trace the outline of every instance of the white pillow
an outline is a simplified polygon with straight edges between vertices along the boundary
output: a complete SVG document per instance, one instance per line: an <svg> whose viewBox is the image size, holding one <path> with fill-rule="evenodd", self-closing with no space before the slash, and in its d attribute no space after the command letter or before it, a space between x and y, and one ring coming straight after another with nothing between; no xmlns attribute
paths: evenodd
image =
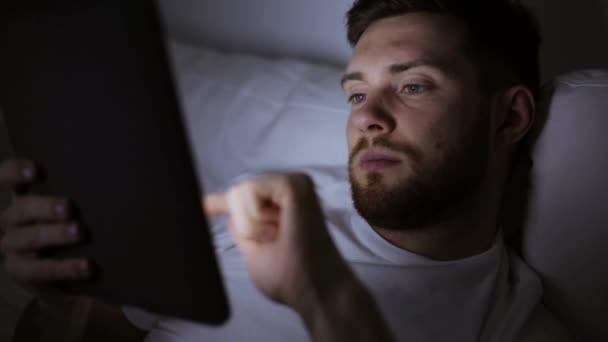
<svg viewBox="0 0 608 342"><path fill-rule="evenodd" d="M176 75L199 175L206 191L215 191L224 187L234 178L244 173L252 173L273 169L282 169L306 167L344 167L347 163L346 125L348 114L347 99L340 86L341 69L292 59L270 59L252 55L228 54L200 47L189 46L174 41L169 44Z"/></svg>
<svg viewBox="0 0 608 342"><path fill-rule="evenodd" d="M556 79L546 95L540 117L549 115L534 149L533 185L530 201L528 219L524 233L523 254L528 263L538 271L543 279L546 303L566 322L594 341L608 341L608 327L605 316L608 311L608 97L608 71L589 70L566 74Z"/></svg>

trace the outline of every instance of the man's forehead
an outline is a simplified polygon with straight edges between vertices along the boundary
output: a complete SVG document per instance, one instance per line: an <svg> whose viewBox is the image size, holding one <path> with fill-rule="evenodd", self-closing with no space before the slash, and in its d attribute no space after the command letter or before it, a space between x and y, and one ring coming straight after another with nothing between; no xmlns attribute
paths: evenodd
<svg viewBox="0 0 608 342"><path fill-rule="evenodd" d="M401 41L389 42L381 48L359 50L354 52L350 62L345 71L346 74L354 72L365 72L373 70L384 73L394 73L417 67L430 67L446 71L456 62L453 52L421 45L414 42L409 42L405 40L399 40Z"/></svg>
<svg viewBox="0 0 608 342"><path fill-rule="evenodd" d="M420 60L433 61L429 64L443 65L454 59L462 56L462 37L457 30L450 30L450 27L439 23L442 19L435 15L423 13L413 13L401 16L382 19L374 23L368 28L354 48L351 60L346 69L346 73L355 72L373 68L382 68L388 71L388 67L395 64L402 64Z"/></svg>
<svg viewBox="0 0 608 342"><path fill-rule="evenodd" d="M360 41L365 41L367 36L381 34L387 36L391 36L398 37L408 33L419 34L442 34L450 31L451 36L456 36L466 31L465 25L461 20L446 14L427 12L413 12L404 14L382 18L374 21L370 24L360 37Z"/></svg>
<svg viewBox="0 0 608 342"><path fill-rule="evenodd" d="M401 38L397 40L385 40L382 42L377 42L372 45L356 46L353 52L349 66L355 67L361 64L368 65L372 63L376 64L387 65L405 61L431 57L437 53L420 44L416 41Z"/></svg>

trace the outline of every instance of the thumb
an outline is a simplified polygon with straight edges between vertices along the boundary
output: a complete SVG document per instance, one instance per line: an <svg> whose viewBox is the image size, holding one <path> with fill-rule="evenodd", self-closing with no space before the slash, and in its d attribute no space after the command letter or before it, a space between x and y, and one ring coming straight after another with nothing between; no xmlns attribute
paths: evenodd
<svg viewBox="0 0 608 342"><path fill-rule="evenodd" d="M233 230L240 239L253 240L260 242L272 240L278 228L279 208L269 203L260 190L261 183L250 183L243 185L234 187L226 194L226 204L229 209L234 228Z"/></svg>
<svg viewBox="0 0 608 342"><path fill-rule="evenodd" d="M208 217L212 217L229 214L229 208L227 202L226 193L210 193L205 195L202 201L202 205L205 213Z"/></svg>

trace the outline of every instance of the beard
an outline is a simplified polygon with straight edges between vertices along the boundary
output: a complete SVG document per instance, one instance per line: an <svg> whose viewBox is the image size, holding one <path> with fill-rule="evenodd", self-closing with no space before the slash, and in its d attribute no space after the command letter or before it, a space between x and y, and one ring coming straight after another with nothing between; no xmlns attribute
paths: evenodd
<svg viewBox="0 0 608 342"><path fill-rule="evenodd" d="M384 139L378 139L373 142L373 147L383 147L406 156L409 164L410 175L388 185L382 172L370 172L366 174L365 185L355 177L354 157L360 152L371 146L366 139L361 139L352 150L349 157L349 175L354 205L359 214L373 227L388 230L407 230L422 229L445 220L479 189L486 175L489 157L488 142L489 118L487 113L479 113L478 118L467 134L462 135L462 141L450 144L439 159L426 158L422 151L409 144L399 144L390 142Z"/></svg>

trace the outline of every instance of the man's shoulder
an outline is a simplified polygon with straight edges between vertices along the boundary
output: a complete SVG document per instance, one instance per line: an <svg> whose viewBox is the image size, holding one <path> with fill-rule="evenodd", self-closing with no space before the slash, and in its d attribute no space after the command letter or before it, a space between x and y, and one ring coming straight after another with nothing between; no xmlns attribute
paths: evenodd
<svg viewBox="0 0 608 342"><path fill-rule="evenodd" d="M523 324L516 340L524 342L549 341L564 342L575 341L572 335L565 326L543 301L543 296L544 290L541 277L514 248L506 244L505 250L509 256L509 278L512 286L517 287L524 288L528 290L533 287L538 289L539 300L530 312L528 317Z"/></svg>
<svg viewBox="0 0 608 342"><path fill-rule="evenodd" d="M517 341L528 342L544 341L565 342L575 341L576 340L561 321L546 307L544 303L539 302L520 332Z"/></svg>

